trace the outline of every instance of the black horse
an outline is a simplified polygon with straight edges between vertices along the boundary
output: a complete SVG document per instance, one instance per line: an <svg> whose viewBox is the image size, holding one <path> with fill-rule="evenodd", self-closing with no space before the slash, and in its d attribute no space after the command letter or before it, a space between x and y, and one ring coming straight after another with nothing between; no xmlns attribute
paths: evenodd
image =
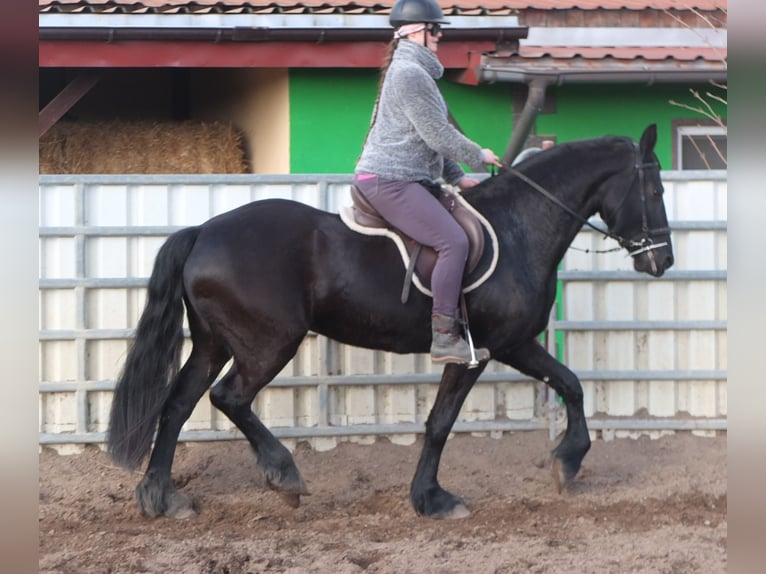
<svg viewBox="0 0 766 574"><path fill-rule="evenodd" d="M350 345L403 353L429 352L431 299L415 290L404 305L399 300L404 271L398 252L389 239L359 235L344 225L338 216L295 202L275 199L254 202L173 234L159 250L149 282L147 301L113 399L107 445L115 461L131 469L141 464L156 437L148 467L136 491L140 511L147 516L183 516L194 512L192 500L173 488L171 468L180 428L230 358L234 360L230 370L210 391L210 401L233 421L249 441L270 485L294 507L308 491L291 455L253 413L251 406L256 394L275 377L296 352L309 329ZM491 351L491 357L551 386L564 401L568 418L566 432L552 453L555 479L563 483L574 478L591 443L583 410L583 391L577 376L543 349L535 338L544 330L556 292L557 266L586 219L598 212L611 235L634 256L634 269L658 277L674 263L658 162L655 153L656 126L647 127L638 145L624 137L607 137L562 144L484 181L462 196L494 226L500 247L496 271L486 282L466 295L474 343ZM411 501L417 513L431 517L457 517L469 514L461 499L441 488L436 477L444 445L463 402L485 366L446 365L426 426L423 448L411 486ZM193 345L188 359L179 372L184 303Z"/></svg>

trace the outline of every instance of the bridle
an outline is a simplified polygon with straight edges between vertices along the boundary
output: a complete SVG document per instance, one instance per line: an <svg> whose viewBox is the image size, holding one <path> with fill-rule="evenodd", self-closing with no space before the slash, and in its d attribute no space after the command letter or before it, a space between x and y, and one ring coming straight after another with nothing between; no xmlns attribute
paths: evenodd
<svg viewBox="0 0 766 574"><path fill-rule="evenodd" d="M653 271L658 270L654 256L653 250L669 245L666 241L655 243L652 236L670 233L670 227L650 228L648 222L645 182L645 169L657 166L655 162L640 162L638 149L636 145L636 161L634 165L635 171L634 181L637 176L642 210L642 228L639 234L630 238L625 238L608 230L597 227L572 209L536 182L515 168L506 168L509 172L523 181L583 224L608 237L617 241L621 247L627 250L629 256L635 257L643 253L648 253ZM615 210L615 215L619 212L633 188L632 183Z"/></svg>

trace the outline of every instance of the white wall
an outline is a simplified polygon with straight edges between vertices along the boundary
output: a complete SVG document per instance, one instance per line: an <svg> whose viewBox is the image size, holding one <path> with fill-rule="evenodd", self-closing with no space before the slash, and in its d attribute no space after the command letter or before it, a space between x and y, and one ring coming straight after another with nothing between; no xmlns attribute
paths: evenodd
<svg viewBox="0 0 766 574"><path fill-rule="evenodd" d="M124 361L128 340L144 305L144 285L157 250L172 229L197 223L249 201L270 197L293 198L333 212L347 201L348 176L193 176L116 176L43 176L40 188L40 430L42 443L100 442L107 423L112 385ZM675 265L671 273L687 274L677 280L654 280L634 273L624 252L600 255L570 249L563 263L563 310L553 326L563 332L565 363L581 376L586 394L586 408L594 435L615 436L615 417L628 417L616 436L658 432L674 426L659 421L712 420L720 424L726 416L726 174L709 179L686 181L689 174L665 173L666 203L674 228ZM371 428L404 443L413 442L428 414L436 392L439 372L426 356L403 356L348 347L311 335L274 383L259 394L254 406L264 422L288 443L308 435L316 448L331 448L348 433L355 440L373 440ZM455 429L489 432L549 426L544 385L524 378L506 367L492 363L467 400ZM186 437L223 438L235 435L231 424L204 398L185 427ZM586 230L573 241L573 247L599 249L615 245ZM362 375L375 375L355 384Z"/></svg>

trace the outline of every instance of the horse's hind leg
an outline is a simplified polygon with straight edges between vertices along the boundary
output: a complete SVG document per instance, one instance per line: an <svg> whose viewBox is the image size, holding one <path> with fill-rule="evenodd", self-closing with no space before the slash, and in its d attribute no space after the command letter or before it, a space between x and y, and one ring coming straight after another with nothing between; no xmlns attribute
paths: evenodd
<svg viewBox="0 0 766 574"><path fill-rule="evenodd" d="M143 515L154 517L161 515L183 518L194 514L193 501L187 496L177 491L171 481L171 469L178 438L182 426L191 414L197 403L209 387L230 356L221 348L214 350L195 345L188 360L173 381L170 394L164 405L151 457L145 475L135 490L140 511Z"/></svg>
<svg viewBox="0 0 766 574"><path fill-rule="evenodd" d="M427 420L423 447L416 471L411 484L410 495L411 503L418 514L433 518L463 518L470 514L461 498L443 489L438 483L437 476L441 455L449 434L466 397L486 365L485 361L475 368L467 369L465 365L449 364L445 367L434 404Z"/></svg>
<svg viewBox="0 0 766 574"><path fill-rule="evenodd" d="M235 365L227 375L211 389L211 403L226 414L243 433L249 442L256 456L257 463L264 473L269 487L279 492L285 501L294 508L300 505L300 495L310 494L290 452L268 429L258 418L252 410L252 403L258 391L271 381L295 354L302 339L302 337L266 358L266 353L260 352L258 356L249 353L245 361L241 361L235 356Z"/></svg>
<svg viewBox="0 0 766 574"><path fill-rule="evenodd" d="M567 411L567 427L564 435L558 446L552 450L554 480L559 491L575 477L580 468L583 460L591 445L583 404L583 389L576 375L547 352L535 339L522 346L516 348L506 356L498 356L497 358L524 373L548 384L562 397Z"/></svg>

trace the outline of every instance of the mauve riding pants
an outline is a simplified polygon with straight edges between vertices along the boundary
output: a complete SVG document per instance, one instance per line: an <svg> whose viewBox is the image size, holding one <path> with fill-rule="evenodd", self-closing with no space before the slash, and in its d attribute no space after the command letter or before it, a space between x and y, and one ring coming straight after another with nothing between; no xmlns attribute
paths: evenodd
<svg viewBox="0 0 766 574"><path fill-rule="evenodd" d="M398 181L364 174L354 176L354 184L366 198L388 222L420 243L434 248L438 255L431 281L431 290L433 294L433 303L432 312L451 316L455 316L465 266L469 249L468 237L453 217L428 190L416 182Z"/></svg>

